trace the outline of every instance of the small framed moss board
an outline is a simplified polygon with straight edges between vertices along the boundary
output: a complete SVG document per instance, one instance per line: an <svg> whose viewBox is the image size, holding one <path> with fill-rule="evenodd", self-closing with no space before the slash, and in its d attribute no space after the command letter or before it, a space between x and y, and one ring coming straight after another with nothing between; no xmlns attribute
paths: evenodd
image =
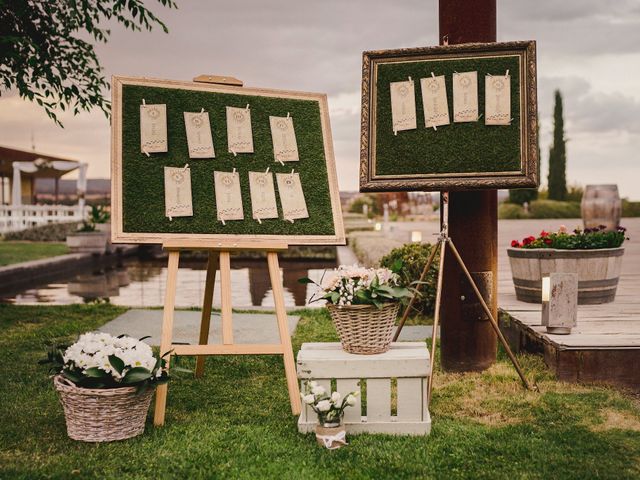
<svg viewBox="0 0 640 480"><path fill-rule="evenodd" d="M133 243L162 243L166 241L197 241L232 243L242 237L241 241L284 241L290 244L344 244L345 240L326 95L322 94L141 78L112 77L112 238L114 242ZM249 178L249 171L265 171L269 167L271 173L289 173L293 169L299 174L309 216L290 222L283 219L282 208L278 200L279 218L264 219L259 222L252 218ZM187 163L190 167L193 216L168 218L165 214L164 167L184 167ZM244 214L244 220L227 221L225 225L217 219L214 185L214 171L231 171L235 168L239 174ZM168 150L164 152L145 155L140 146L140 108L144 100L145 104L166 104ZM209 114L216 158L190 158L183 112L199 112L203 109ZM228 151L227 138L226 107L244 107L250 104L254 153L240 153L236 156ZM293 117L300 161L282 163L275 162L269 116Z"/></svg>
<svg viewBox="0 0 640 480"><path fill-rule="evenodd" d="M537 186L537 134L536 49L534 40L503 43L471 44L363 52L360 191L387 191L410 190L440 191L491 188L520 188ZM506 75L507 70L510 77L511 120L509 125L485 125L485 75ZM426 128L420 79L431 77L444 76L451 123L433 128ZM461 72L477 72L478 121L460 123L453 122L453 75ZM411 78L415 86L416 128L394 132L391 103L391 83L405 81Z"/></svg>

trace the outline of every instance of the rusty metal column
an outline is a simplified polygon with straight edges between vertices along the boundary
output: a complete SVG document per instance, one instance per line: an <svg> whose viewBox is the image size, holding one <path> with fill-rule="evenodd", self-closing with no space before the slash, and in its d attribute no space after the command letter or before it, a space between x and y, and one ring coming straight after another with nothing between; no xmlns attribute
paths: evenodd
<svg viewBox="0 0 640 480"><path fill-rule="evenodd" d="M486 316L453 256L447 256L445 264L442 297L441 356L443 368L449 371L474 371L486 369L495 362L497 349L497 338ZM490 308L497 319L497 190L486 190L482 191L449 192L449 233ZM441 44L446 40L450 44L496 41L496 0L439 0L439 27ZM478 162L482 162L482 152L478 152Z"/></svg>

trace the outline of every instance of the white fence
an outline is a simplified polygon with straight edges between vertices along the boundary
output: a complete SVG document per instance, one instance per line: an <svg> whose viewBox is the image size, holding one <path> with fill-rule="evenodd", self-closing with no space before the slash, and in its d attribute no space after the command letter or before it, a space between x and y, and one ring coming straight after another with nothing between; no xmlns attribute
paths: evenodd
<svg viewBox="0 0 640 480"><path fill-rule="evenodd" d="M11 232L18 231L32 227L52 223L56 223L71 222L75 221L80 222L88 216L89 207L81 207L77 205L72 206L62 205L24 205L20 206L0 205L0 234Z"/></svg>

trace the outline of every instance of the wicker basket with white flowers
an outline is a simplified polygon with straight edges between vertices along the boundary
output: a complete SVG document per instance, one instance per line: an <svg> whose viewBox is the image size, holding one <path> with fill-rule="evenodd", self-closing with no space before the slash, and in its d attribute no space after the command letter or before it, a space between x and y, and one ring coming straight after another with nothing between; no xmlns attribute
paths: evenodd
<svg viewBox="0 0 640 480"><path fill-rule="evenodd" d="M324 299L340 338L343 349L349 353L360 354L378 354L389 350L397 315L401 301L411 295L409 289L402 285L400 277L396 272L386 268L368 268L342 265L324 277L319 285L308 278L299 280L304 283L315 283L320 289L319 294L311 299Z"/></svg>
<svg viewBox="0 0 640 480"><path fill-rule="evenodd" d="M301 395L303 403L310 407L318 415L318 423L316 426L316 437L319 444L329 449L336 449L346 444L346 431L342 421L345 408L356 405L356 398L359 393L358 391L351 392L344 397L338 392L328 393L325 388L314 381L310 381L304 384L304 389Z"/></svg>
<svg viewBox="0 0 640 480"><path fill-rule="evenodd" d="M65 415L68 435L72 439L93 442L100 442L126 439L143 433L147 414L155 386L169 381L165 359L155 355L151 347L143 341L123 335L115 337L105 333L85 333L71 346L53 346L48 353L48 358L39 362L52 364L50 371L55 374L54 385L59 394Z"/></svg>

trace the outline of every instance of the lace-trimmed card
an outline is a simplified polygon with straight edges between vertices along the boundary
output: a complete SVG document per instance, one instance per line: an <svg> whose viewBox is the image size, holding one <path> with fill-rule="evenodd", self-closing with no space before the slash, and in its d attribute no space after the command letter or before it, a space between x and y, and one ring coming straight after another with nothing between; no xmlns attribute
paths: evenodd
<svg viewBox="0 0 640 480"><path fill-rule="evenodd" d="M446 90L445 77L443 76L433 76L421 79L421 88L425 121L425 127L430 128L450 124L448 105Z"/></svg>
<svg viewBox="0 0 640 480"><path fill-rule="evenodd" d="M226 107L227 133L229 153L254 153L251 122L251 114L249 108Z"/></svg>
<svg viewBox="0 0 640 480"><path fill-rule="evenodd" d="M416 115L415 94L414 82L411 79L406 81L396 82L390 82L391 96L392 122L393 131L395 135L399 131L417 129Z"/></svg>
<svg viewBox="0 0 640 480"><path fill-rule="evenodd" d="M184 117L189 155L190 158L215 158L215 154L208 112L184 112Z"/></svg>
<svg viewBox="0 0 640 480"><path fill-rule="evenodd" d="M216 201L217 219L223 222L230 220L244 220L239 174L236 172L226 172L214 171L214 185Z"/></svg>
<svg viewBox="0 0 640 480"><path fill-rule="evenodd" d="M511 103L510 80L510 75L505 75L495 76L485 75L485 125L510 125L511 121Z"/></svg>
<svg viewBox="0 0 640 480"><path fill-rule="evenodd" d="M273 174L269 172L257 172L249 171L249 177L250 193L252 208L252 215L253 219L260 220L274 218L278 218L278 213L274 185Z"/></svg>
<svg viewBox="0 0 640 480"><path fill-rule="evenodd" d="M276 161L286 162L293 161L299 161L299 157L294 127L293 120L290 116L286 117L269 116L272 140L273 142L274 156Z"/></svg>
<svg viewBox="0 0 640 480"><path fill-rule="evenodd" d="M477 71L471 71L473 72L453 73L453 102L454 122L474 122L478 120L478 103L477 80Z"/></svg>
<svg viewBox="0 0 640 480"><path fill-rule="evenodd" d="M193 216L191 181L190 169L182 167L164 167L165 203L165 216L171 220L174 217Z"/></svg>
<svg viewBox="0 0 640 480"><path fill-rule="evenodd" d="M277 173L276 176L281 205L284 219L292 221L296 219L308 218L308 213L299 175L298 173Z"/></svg>
<svg viewBox="0 0 640 480"><path fill-rule="evenodd" d="M168 152L166 104L144 104L140 106L140 130L141 152L146 153L153 153Z"/></svg>

